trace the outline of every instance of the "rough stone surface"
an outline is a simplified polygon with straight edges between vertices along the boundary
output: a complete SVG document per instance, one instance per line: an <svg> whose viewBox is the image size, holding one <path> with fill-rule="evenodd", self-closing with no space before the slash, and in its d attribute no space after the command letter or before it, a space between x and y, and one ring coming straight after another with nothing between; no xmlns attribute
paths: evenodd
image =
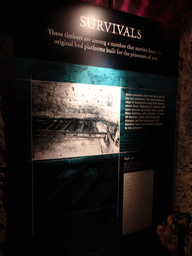
<svg viewBox="0 0 192 256"><path fill-rule="evenodd" d="M192 81L192 26L189 26L189 29L182 33L180 39L179 66L178 84L177 99L177 117L176 140L176 147L174 177L173 204L173 210L177 210L183 212L189 213L192 218L192 85L191 87ZM188 245L188 251L185 255L192 255L192 253L189 249L192 245ZM190 237L190 244L192 241Z"/></svg>

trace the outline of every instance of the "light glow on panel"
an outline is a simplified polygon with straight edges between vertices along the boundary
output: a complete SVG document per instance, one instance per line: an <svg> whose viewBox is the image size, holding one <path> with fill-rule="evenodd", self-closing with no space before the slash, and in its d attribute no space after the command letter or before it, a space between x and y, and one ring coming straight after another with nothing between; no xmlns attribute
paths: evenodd
<svg viewBox="0 0 192 256"><path fill-rule="evenodd" d="M106 14L100 9L93 8L90 6L83 6L79 8L74 8L72 17L71 22L72 24L76 24L75 25L78 33L79 30L84 33L82 34L86 37L91 37L95 35L98 35L98 31L102 31L102 27L103 21L107 20Z"/></svg>
<svg viewBox="0 0 192 256"><path fill-rule="evenodd" d="M36 160L61 158L65 158L119 153L120 127L120 113L121 91L121 87L95 85L44 81L34 81L32 83L32 116L33 120L32 124L33 142L33 159Z"/></svg>

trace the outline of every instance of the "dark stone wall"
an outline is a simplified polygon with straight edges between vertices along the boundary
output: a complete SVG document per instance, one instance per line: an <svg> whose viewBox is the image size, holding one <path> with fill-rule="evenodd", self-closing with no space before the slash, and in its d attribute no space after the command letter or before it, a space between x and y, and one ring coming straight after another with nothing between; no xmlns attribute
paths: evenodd
<svg viewBox="0 0 192 256"><path fill-rule="evenodd" d="M176 140L177 146L176 151L175 175L174 200L174 208L183 211L187 211L192 215L192 151L192 86L191 88L192 80L192 27L185 31L181 36L180 41L179 64L178 88L177 91L177 121L176 134L177 132Z"/></svg>
<svg viewBox="0 0 192 256"><path fill-rule="evenodd" d="M5 29L0 32L0 70L1 74L0 83L0 255L2 255L5 242L10 233L12 224L8 220L10 217L10 210L14 209L10 205L12 204L12 200L9 200L12 192L12 182L13 172L11 172L11 164L9 163L13 161L12 155L13 147L13 135L11 125L12 127L13 109L12 105L13 97L13 54L12 41L9 34Z"/></svg>
<svg viewBox="0 0 192 256"><path fill-rule="evenodd" d="M191 24L186 27L182 32L180 38L179 60L178 65L178 77L177 100L177 114L175 148L175 160L174 175L173 198L173 210L189 213L192 218L192 85L192 20L191 18ZM188 243L186 255L191 256L192 254L192 235L191 235Z"/></svg>

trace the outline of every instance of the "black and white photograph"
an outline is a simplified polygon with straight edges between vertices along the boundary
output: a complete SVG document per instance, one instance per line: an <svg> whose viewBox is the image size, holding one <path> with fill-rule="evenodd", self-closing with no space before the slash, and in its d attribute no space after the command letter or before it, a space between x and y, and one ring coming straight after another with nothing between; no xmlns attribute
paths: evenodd
<svg viewBox="0 0 192 256"><path fill-rule="evenodd" d="M33 160L37 160L66 158L95 155L110 154L114 154L119 153L120 131L120 106L121 98L120 87L71 83L63 82L56 82L32 80L31 84L32 96L32 148Z"/></svg>

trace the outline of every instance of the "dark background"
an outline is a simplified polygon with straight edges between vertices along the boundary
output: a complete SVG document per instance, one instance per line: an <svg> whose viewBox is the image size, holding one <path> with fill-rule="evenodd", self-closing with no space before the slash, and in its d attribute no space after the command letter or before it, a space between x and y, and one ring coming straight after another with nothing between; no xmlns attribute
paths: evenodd
<svg viewBox="0 0 192 256"><path fill-rule="evenodd" d="M123 56L92 51L85 50L73 47L63 47L53 44L54 39L59 39L59 37L50 36L48 33L47 28L52 28L59 32L69 32L69 33L81 36L85 35L84 30L79 27L79 15L84 15L89 9L94 12L100 12L100 7L91 5L87 9L80 4L70 4L70 2L65 4L62 9L56 5L51 7L47 5L42 11L32 13L31 9L26 18L22 12L22 21L18 18L15 23L16 27L13 32L13 37L15 48L15 55L21 57L29 57L59 61L78 64L127 70L164 74L177 75L177 63L178 55L176 54L178 47L178 32L171 32L159 22L152 21L131 15L129 16L122 12L114 11L111 9L102 9L102 14L105 18L108 21L141 29L142 33L142 40L138 40L103 32L99 32L92 38L114 42L134 45L139 47L150 48L155 44L155 50L160 50L163 54L159 57L160 61L149 61L137 58L130 58Z"/></svg>
<svg viewBox="0 0 192 256"><path fill-rule="evenodd" d="M45 9L50 9L54 8L54 5L58 6L61 4L55 3L47 3L45 5L34 3L24 3L20 4L16 3L9 6L11 3L6 3L7 9L1 9L6 11L3 16L3 33L8 39L4 43L6 46L6 63L3 64L6 71L3 78L3 105L2 112L3 118L6 124L6 140L7 144L6 161L8 164L7 180L5 184L6 203L8 218L8 241L14 238L14 234L22 233L22 242L19 238L15 246L7 246L13 250L20 248L21 252L24 245L25 238L30 237L31 231L31 218L28 222L29 211L26 209L30 209L32 203L25 199L26 195L31 189L28 185L29 175L24 173L27 168L28 170L28 165L23 166L23 165L19 160L19 168L13 168L12 159L16 160L15 155L13 152L13 128L16 122L13 122L14 116L13 112L14 108L13 101L14 101L13 88L14 81L13 76L13 44L9 36L10 30L16 37L22 34L23 38L28 26L28 22L32 23L35 28L36 21L36 15L43 17ZM171 29L171 35L178 31L178 27L183 26L184 29L187 25L187 18L184 14L189 7L188 1L182 1L115 1L111 4L112 8L160 21ZM100 6L108 7L108 1L87 1ZM166 180L163 176L159 183L166 181L166 184L169 184L169 176L167 179L167 173L165 172ZM143 3L148 3L146 4L143 9ZM17 144L14 149L17 150ZM18 193L14 194L16 190Z"/></svg>

